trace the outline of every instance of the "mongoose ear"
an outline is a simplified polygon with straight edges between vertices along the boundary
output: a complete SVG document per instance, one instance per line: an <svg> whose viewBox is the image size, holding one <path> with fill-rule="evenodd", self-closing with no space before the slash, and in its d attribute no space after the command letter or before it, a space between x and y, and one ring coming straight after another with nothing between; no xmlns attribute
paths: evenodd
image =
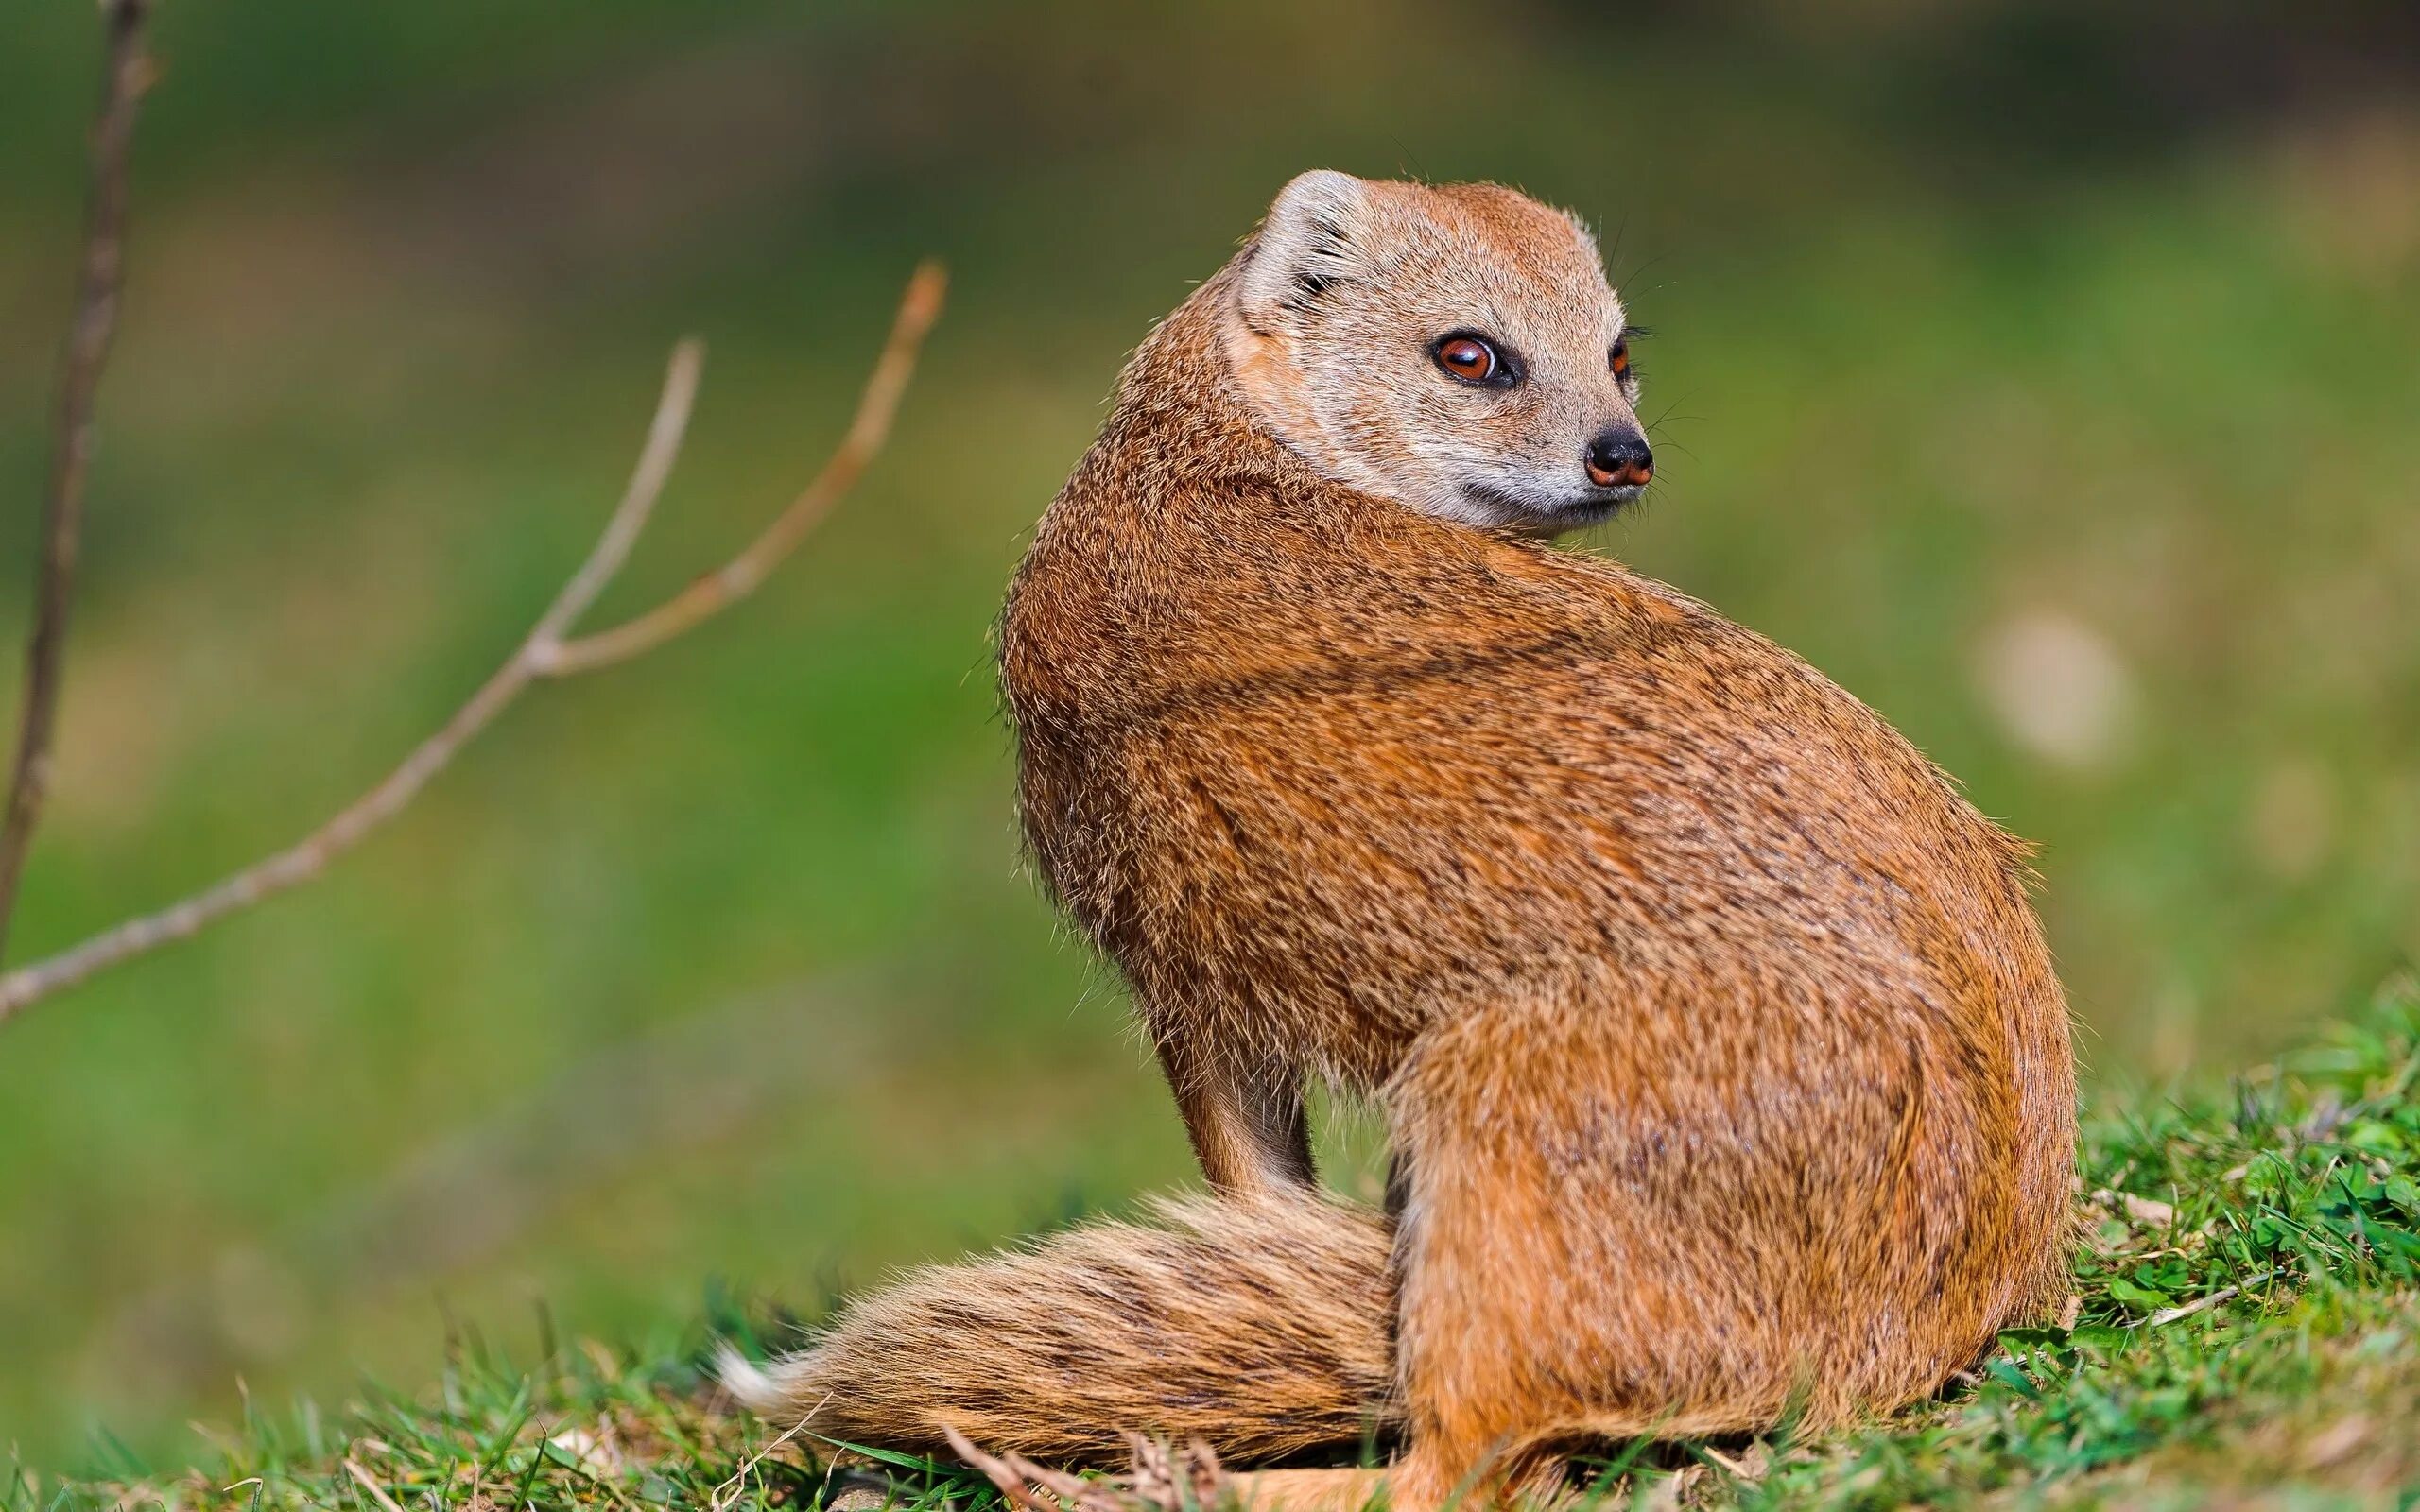
<svg viewBox="0 0 2420 1512"><path fill-rule="evenodd" d="M1368 186L1359 179L1333 170L1312 170L1288 181L1270 209L1241 275L1237 304L1247 324L1265 335L1284 326L1288 312L1306 306L1336 283L1355 276L1358 262L1353 242L1368 206Z"/></svg>

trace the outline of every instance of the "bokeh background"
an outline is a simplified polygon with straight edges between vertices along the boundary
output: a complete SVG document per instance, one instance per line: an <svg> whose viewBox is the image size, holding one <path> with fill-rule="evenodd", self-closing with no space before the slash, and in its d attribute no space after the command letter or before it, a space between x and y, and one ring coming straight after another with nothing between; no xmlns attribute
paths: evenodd
<svg viewBox="0 0 2420 1512"><path fill-rule="evenodd" d="M394 828L314 886L38 1009L0 1033L0 1439L54 1467L195 1451L189 1428L378 1375L406 1388L431 1378L449 1329L638 1336L694 1326L714 1285L795 1300L1189 1177L1180 1131L1111 982L1064 939L1019 868L985 629L1024 534L1091 435L1120 357L1304 166L1515 181L1594 220L1651 342L1640 354L1664 468L1653 507L1591 540L1789 644L1893 718L2043 851L2044 902L2096 1079L2221 1074L2366 990L2420 937L2420 10L1878 0L1828 8L1272 0L1201 7L525 0L167 0L156 29L164 75L141 130L128 324L110 381L55 794L12 944L24 958L172 898L299 833L378 775L499 661L588 544L633 453L669 341L695 330L712 349L690 449L655 527L603 613L638 608L724 555L785 500L834 441L912 262L945 256L956 290L888 455L838 515L759 599L643 662L531 695ZM11 0L0 46L0 473L9 493L0 624L24 623L51 358L62 326L98 38L89 3Z"/></svg>

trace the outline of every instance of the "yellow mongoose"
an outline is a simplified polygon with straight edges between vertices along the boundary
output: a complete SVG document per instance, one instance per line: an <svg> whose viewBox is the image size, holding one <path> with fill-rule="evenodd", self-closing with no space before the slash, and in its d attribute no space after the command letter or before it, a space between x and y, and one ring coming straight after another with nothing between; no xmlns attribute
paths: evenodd
<svg viewBox="0 0 2420 1512"><path fill-rule="evenodd" d="M1576 1438L1756 1430L1795 1410L1824 1423L1927 1394L2060 1287L2073 1160L2073 1078L2067 1013L2027 895L2023 853L1883 720L1791 655L1658 582L1535 539L1603 516L1649 478L1623 311L1584 230L1508 188L1374 182L1316 171L1287 186L1253 241L1150 335L1123 374L1112 418L1042 522L1001 621L1001 673L1020 741L1022 816L1050 888L1130 981L1216 1194L1167 1207L1156 1225L1100 1224L974 1264L925 1270L852 1308L814 1348L734 1382L753 1403L844 1438L930 1446L952 1425L981 1446L1065 1458L1114 1452L1119 1428L1201 1436L1234 1460L1358 1439L1373 1423L1401 1444L1388 1488L1398 1509L1508 1493ZM1399 1168L1388 1215L1315 1196L1301 1092L1314 1075L1382 1099ZM1259 1477L1270 1501L1348 1502L1368 1485L1343 1470Z"/></svg>

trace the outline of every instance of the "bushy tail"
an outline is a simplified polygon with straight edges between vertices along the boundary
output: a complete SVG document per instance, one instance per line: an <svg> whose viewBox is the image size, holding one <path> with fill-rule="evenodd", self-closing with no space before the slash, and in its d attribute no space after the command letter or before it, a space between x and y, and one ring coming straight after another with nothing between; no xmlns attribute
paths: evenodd
<svg viewBox="0 0 2420 1512"><path fill-rule="evenodd" d="M1122 1456L1121 1429L1207 1441L1221 1456L1246 1461L1358 1439L1391 1421L1392 1287L1388 1226L1376 1212L1309 1196L1165 1199L1150 1224L1100 1223L967 1263L927 1267L850 1305L811 1347L761 1368L727 1354L722 1378L735 1396L778 1426L874 1446L932 1451L954 1427L982 1448L1063 1463Z"/></svg>

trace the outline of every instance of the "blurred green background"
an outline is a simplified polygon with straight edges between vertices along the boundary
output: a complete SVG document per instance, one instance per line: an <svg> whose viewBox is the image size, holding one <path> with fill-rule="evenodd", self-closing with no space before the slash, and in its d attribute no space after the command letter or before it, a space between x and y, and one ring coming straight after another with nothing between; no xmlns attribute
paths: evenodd
<svg viewBox="0 0 2420 1512"><path fill-rule="evenodd" d="M2411 8L2129 8L1885 0L1838 7L1253 3L1206 8L455 0L166 0L155 38L164 73L141 129L128 324L109 385L55 793L12 944L26 960L284 844L366 785L496 664L591 541L634 452L668 342L695 330L712 352L687 457L607 618L678 586L768 519L834 442L913 260L945 256L956 289L887 455L841 511L760 598L641 663L530 695L398 824L320 883L0 1029L0 1438L54 1466L87 1462L98 1425L171 1462L239 1403L431 1376L450 1318L526 1340L540 1298L564 1331L629 1336L693 1322L710 1278L798 1300L1190 1176L1180 1132L1111 981L1064 938L1019 868L985 628L1025 533L1091 435L1122 353L1227 254L1283 180L1305 166L1515 181L1592 219L1651 342L1640 356L1664 465L1654 506L1592 540L1795 647L1897 722L2043 851L2046 906L2093 1076L2157 1081L2265 1051L2382 976L2420 934L2420 27ZM10 494L0 624L24 623L51 359L62 329L98 36L89 2L11 0L0 52L0 473Z"/></svg>

